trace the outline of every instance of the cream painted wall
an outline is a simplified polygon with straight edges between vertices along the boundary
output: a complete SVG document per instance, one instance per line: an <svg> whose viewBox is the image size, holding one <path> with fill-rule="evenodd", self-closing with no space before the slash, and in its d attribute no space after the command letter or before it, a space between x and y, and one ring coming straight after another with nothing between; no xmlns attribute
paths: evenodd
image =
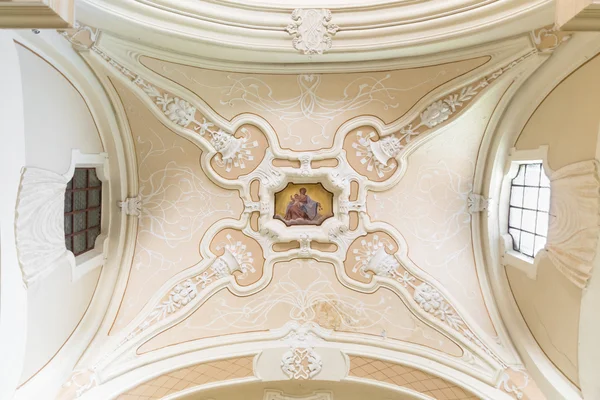
<svg viewBox="0 0 600 400"><path fill-rule="evenodd" d="M25 346L24 332L26 328L26 294L17 257L14 226L16 201L20 178L20 170L25 161L25 147L22 94L19 61L11 30L0 30L0 52L2 59L0 63L0 85L2 92L0 99L0 139L3 144L0 148L0 219L0 399L10 399L15 391L19 378Z"/></svg>
<svg viewBox="0 0 600 400"><path fill-rule="evenodd" d="M95 123L87 106L78 92L61 73L54 68L46 61L25 47L18 45L17 49L20 59L21 71L23 78L23 93L25 112L26 153L27 165L50 170L62 174L68 170L70 163L72 149L79 149L83 153L101 153L103 149Z"/></svg>
<svg viewBox="0 0 600 400"><path fill-rule="evenodd" d="M22 77L22 84L25 121L25 165L46 169L62 174L68 170L71 160L72 149L78 149L85 153L99 153L103 151L96 125L82 97L64 76L43 59L23 46L17 45ZM26 353L21 378L21 384L31 377L45 365L54 356L69 337L81 320L91 300L97 284L101 270L97 269L72 283L70 265L58 265L53 273L30 287L27 293L28 312L27 317Z"/></svg>
<svg viewBox="0 0 600 400"><path fill-rule="evenodd" d="M598 108L600 101L600 57L598 56L585 64L564 80L547 96L531 117L517 140L515 147L520 150L535 149L542 145L548 145L548 164L554 170L579 161L588 160L595 158L600 115ZM578 356L579 318L582 292L563 277L548 259L542 258L538 267L538 275L536 280L528 279L524 273L511 266L507 266L507 276L520 310L534 337L542 349L554 364L575 384L579 386Z"/></svg>

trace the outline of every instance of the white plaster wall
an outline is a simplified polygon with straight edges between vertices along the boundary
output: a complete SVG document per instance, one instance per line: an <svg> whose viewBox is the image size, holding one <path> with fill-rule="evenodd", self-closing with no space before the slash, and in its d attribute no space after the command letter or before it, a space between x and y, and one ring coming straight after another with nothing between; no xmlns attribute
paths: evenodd
<svg viewBox="0 0 600 400"><path fill-rule="evenodd" d="M101 153L103 149L97 129L88 107L78 92L60 72L51 66L48 62L25 47L18 45L17 49L20 60L23 86L23 95L25 115L26 163L30 166L47 169L62 174L68 170L72 149L79 149L83 153Z"/></svg>
<svg viewBox="0 0 600 400"><path fill-rule="evenodd" d="M61 73L42 58L23 46L16 45L21 67L25 128L25 165L46 169L62 174L68 170L71 160L72 149L78 149L85 153L101 153L103 149L95 123L85 102L78 92ZM57 266L51 274L30 287L27 293L27 319L26 348L23 368L20 382L24 383L47 364L60 349L80 322L92 298L102 269L97 269L72 283L70 266L66 264Z"/></svg>
<svg viewBox="0 0 600 400"><path fill-rule="evenodd" d="M0 156L0 236L0 399L11 399L18 383L25 346L24 333L26 329L26 294L17 258L14 230L15 208L20 178L20 171L25 159L25 146L21 81L18 57L11 30L0 30L0 87L2 91L0 98Z"/></svg>

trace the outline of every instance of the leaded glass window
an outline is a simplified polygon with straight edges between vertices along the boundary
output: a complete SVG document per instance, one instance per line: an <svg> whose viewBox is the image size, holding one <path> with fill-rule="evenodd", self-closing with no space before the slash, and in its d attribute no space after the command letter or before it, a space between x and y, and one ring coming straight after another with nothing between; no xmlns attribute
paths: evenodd
<svg viewBox="0 0 600 400"><path fill-rule="evenodd" d="M97 176L95 168L76 168L72 179L68 183L65 195L64 216L65 238L66 248L71 251L77 256L93 249L96 238L99 236L101 227L101 212L102 184Z"/></svg>
<svg viewBox="0 0 600 400"><path fill-rule="evenodd" d="M546 245L550 205L550 182L544 171L541 163L520 164L516 177L512 179L511 186L508 225L508 232L512 238L514 250L532 258Z"/></svg>

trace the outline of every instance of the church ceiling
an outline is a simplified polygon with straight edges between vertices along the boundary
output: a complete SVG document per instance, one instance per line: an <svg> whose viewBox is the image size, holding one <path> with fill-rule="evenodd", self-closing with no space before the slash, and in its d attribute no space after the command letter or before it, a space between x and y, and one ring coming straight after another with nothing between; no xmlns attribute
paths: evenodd
<svg viewBox="0 0 600 400"><path fill-rule="evenodd" d="M137 225L132 243L132 261L117 287L107 338L83 359L91 367L113 377L138 365L190 351L261 341L286 344L285 339L306 331L319 343L348 343L414 354L461 371L511 394L521 390L522 376L508 366L516 362L502 333L474 248L473 223L483 208L474 187L476 167L494 114L520 77L539 64L538 50L526 36L438 58L374 71L285 72L253 73L218 70L168 59L163 52L126 50L126 43L107 36L106 46L101 38L86 45L85 57L99 75L122 115L136 178L131 200Z"/></svg>

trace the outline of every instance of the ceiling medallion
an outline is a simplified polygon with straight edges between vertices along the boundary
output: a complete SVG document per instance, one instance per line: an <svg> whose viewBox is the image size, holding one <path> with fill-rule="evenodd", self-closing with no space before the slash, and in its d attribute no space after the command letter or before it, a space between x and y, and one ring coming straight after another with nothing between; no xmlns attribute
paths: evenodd
<svg viewBox="0 0 600 400"><path fill-rule="evenodd" d="M275 211L274 218L284 222L287 226L300 225L321 225L328 218L333 217L333 194L325 189L321 183L313 183L301 184L289 183L282 191L275 193Z"/></svg>
<svg viewBox="0 0 600 400"><path fill-rule="evenodd" d="M322 54L331 48L332 44L332 38L340 28L331 22L332 16L331 11L326 9L295 9L292 14L293 23L289 24L285 29L293 38L293 45L295 49L308 55L317 54Z"/></svg>

